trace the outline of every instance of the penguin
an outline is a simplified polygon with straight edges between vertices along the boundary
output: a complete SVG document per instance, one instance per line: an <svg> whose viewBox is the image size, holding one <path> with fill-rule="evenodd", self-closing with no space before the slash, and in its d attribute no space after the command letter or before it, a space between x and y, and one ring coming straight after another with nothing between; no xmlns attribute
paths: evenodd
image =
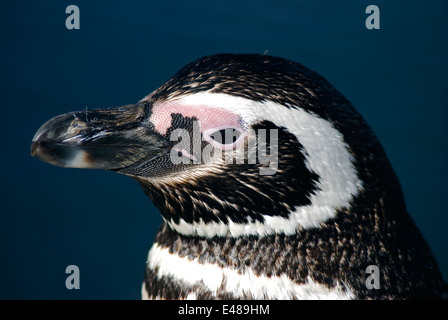
<svg viewBox="0 0 448 320"><path fill-rule="evenodd" d="M164 84L135 104L112 108L71 112L52 118L40 127L32 140L31 155L56 166L78 168L104 169L126 175L136 180L159 211L164 221L148 254L142 290L142 299L440 299L447 289L434 256L421 233L408 213L399 181L383 148L371 128L348 100L328 81L302 64L278 57L254 54L218 54L203 57L185 66Z"/></svg>

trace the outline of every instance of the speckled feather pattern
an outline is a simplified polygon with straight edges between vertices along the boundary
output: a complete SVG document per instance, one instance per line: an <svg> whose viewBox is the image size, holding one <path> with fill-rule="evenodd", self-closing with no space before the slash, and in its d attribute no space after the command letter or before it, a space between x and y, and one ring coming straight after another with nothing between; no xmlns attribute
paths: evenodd
<svg viewBox="0 0 448 320"><path fill-rule="evenodd" d="M284 274L298 284L306 283L307 276L329 288L334 287L336 282L345 284L360 299L411 299L440 297L445 286L434 258L424 239L407 212L400 185L383 149L372 131L352 105L330 84L320 76L302 65L278 58L254 55L218 55L201 59L184 68L163 86L144 100L151 103L207 90L259 101L271 100L287 108L298 106L330 122L344 137L356 162L356 166L359 177L364 183L364 189L353 201L350 209L339 210L334 219L321 223L318 228L298 229L296 234L287 236L280 234L262 236L222 237L206 238L186 236L175 233L165 224L156 237L156 243L181 257L196 258L201 262L242 271L249 268L259 275L273 276ZM234 297L225 292L210 293L199 285L193 287L166 277L159 278L155 276L155 270L147 270L145 284L150 297L185 298L190 292L196 292L196 298L250 298L250 296ZM165 203L174 201L150 182L138 180L165 217L173 214ZM381 271L381 288L377 290L367 290L365 283L366 276L365 272L367 265L377 265ZM232 188L236 184L227 185L227 176L216 176L208 179L216 179L215 183L223 188ZM297 192L286 190L283 196L291 199L298 196ZM267 192L274 203L277 199L275 194ZM288 183L288 176L284 176L284 184ZM188 190L184 190L184 197L188 198Z"/></svg>

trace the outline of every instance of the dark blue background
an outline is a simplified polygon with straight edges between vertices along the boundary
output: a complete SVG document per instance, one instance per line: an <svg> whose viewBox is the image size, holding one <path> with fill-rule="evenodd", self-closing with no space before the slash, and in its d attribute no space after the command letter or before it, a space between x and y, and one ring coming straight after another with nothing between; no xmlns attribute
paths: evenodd
<svg viewBox="0 0 448 320"><path fill-rule="evenodd" d="M444 1L221 1L71 1L2 1L0 13L1 72L0 83L1 146L0 225L0 298L5 299L139 299L146 255L162 219L136 183L127 177L108 172L57 168L32 158L29 153L31 139L40 125L53 116L70 111L96 107L109 107L134 103L162 84L183 65L203 55L226 52L245 53L267 53L298 61L314 69L334 84L361 112L380 138L401 181L409 210L430 244L444 274L448 276L447 143L447 71L448 2ZM377 4L381 11L381 30L365 29L365 8L370 4ZM79 266L81 273L81 289L69 291L65 287L65 267L71 264ZM71 4L79 5L81 14L81 30L67 30L65 8Z"/></svg>

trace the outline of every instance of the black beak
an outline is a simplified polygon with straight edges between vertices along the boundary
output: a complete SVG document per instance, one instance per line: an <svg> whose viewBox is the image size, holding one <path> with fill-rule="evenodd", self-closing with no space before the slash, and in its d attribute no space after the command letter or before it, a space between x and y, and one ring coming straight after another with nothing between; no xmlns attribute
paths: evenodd
<svg viewBox="0 0 448 320"><path fill-rule="evenodd" d="M153 131L147 119L149 110L149 104L139 104L107 109L100 109L68 113L52 118L39 128L32 141L31 155L51 164L63 167L82 168L105 169L117 171L155 158L162 155L169 154L169 141Z"/></svg>

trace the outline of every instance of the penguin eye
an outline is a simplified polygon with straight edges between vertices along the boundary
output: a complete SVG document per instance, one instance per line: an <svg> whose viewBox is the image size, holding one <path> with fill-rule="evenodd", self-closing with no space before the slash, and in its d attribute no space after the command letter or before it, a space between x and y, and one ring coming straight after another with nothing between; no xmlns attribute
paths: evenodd
<svg viewBox="0 0 448 320"><path fill-rule="evenodd" d="M229 127L231 128L217 128L209 129L203 132L204 140L208 142L214 146L223 149L232 149L237 146L239 141L243 135L242 131L238 129Z"/></svg>
<svg viewBox="0 0 448 320"><path fill-rule="evenodd" d="M230 144L234 143L238 139L241 134L239 130L231 128L225 128L227 129L223 129L213 132L210 136L211 138L217 142L223 144Z"/></svg>

